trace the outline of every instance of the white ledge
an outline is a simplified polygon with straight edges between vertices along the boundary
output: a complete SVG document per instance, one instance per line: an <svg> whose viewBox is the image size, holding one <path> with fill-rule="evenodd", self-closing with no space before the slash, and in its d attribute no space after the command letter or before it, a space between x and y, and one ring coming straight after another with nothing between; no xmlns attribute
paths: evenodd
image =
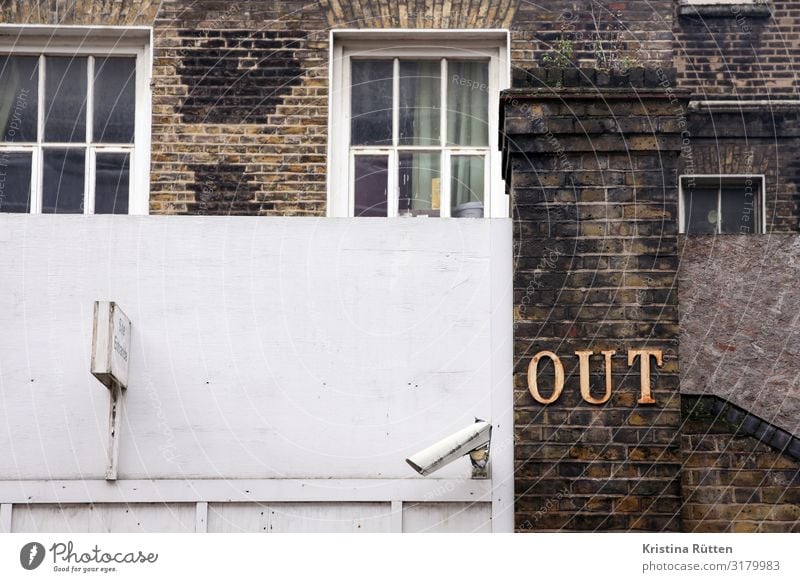
<svg viewBox="0 0 800 582"><path fill-rule="evenodd" d="M23 504L117 503L186 503L209 502L389 502L394 501L417 502L491 502L491 480L453 479L413 479L252 479L120 480L113 482L102 480L44 480L0 481L0 503Z"/></svg>

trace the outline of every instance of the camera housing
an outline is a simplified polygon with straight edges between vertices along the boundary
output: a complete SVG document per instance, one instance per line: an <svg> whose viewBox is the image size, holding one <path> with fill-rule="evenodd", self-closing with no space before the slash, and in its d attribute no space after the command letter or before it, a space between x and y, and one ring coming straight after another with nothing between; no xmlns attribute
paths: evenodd
<svg viewBox="0 0 800 582"><path fill-rule="evenodd" d="M469 454L473 467L473 478L489 478L489 448L492 425L488 422L476 419L475 423L464 428L406 459L408 464L421 475L426 476L430 474L463 456Z"/></svg>

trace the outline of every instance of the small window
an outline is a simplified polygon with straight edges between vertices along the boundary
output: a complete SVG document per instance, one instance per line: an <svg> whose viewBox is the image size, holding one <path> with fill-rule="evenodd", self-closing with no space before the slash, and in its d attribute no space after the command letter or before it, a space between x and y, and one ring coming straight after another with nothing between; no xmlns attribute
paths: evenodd
<svg viewBox="0 0 800 582"><path fill-rule="evenodd" d="M52 42L62 31L56 26L46 41L22 31L12 40L0 34L0 131L4 132L0 144L0 213L109 214L147 213L149 186L149 67L146 47L150 31L116 31L120 38L104 36L93 43L90 29L85 37L64 37L60 43Z"/></svg>
<svg viewBox="0 0 800 582"><path fill-rule="evenodd" d="M413 31L401 36L390 33L342 31L336 33L332 78L329 162L329 215L364 217L470 217L507 216L508 201L502 184L497 146L499 92L507 83L507 76L501 69L505 32L484 31L468 42L442 31Z"/></svg>
<svg viewBox="0 0 800 582"><path fill-rule="evenodd" d="M722 175L718 176L682 176L680 186L681 195L680 214L681 232L688 234L756 234L764 232L764 217L763 176L743 176Z"/></svg>

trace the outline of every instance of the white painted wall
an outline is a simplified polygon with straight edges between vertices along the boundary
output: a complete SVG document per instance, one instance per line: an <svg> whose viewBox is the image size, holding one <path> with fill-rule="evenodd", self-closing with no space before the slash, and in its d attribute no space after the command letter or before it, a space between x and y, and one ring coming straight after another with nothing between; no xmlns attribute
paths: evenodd
<svg viewBox="0 0 800 582"><path fill-rule="evenodd" d="M124 486L134 480L150 483L151 497L159 494L165 480L198 479L228 482L335 478L358 489L369 480L381 480L387 502L402 500L406 480L426 479L413 501L455 502L468 493L469 464L466 458L435 474L453 487L417 476L404 461L405 457L480 417L493 422L493 478L480 502L492 504L496 529L512 529L513 483L511 308L511 226L509 220L331 219L241 217L26 216L0 215L0 460L0 503L15 503L25 497L25 487L36 489L38 503L57 502L58 491L40 480L103 480L109 391L89 374L93 301L116 300L133 322L130 378L120 436L119 475L124 501L149 502ZM277 500L264 493L259 501L291 502L295 497L280 488ZM319 502L337 502L336 490L317 496ZM222 514L209 508L209 528ZM365 523L384 524L372 512ZM348 502L361 501L349 490Z"/></svg>

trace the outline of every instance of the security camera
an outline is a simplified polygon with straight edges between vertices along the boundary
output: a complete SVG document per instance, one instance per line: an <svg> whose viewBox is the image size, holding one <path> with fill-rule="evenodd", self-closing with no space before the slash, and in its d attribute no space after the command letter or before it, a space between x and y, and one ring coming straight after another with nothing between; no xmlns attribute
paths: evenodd
<svg viewBox="0 0 800 582"><path fill-rule="evenodd" d="M488 478L488 459L492 425L488 422L477 419L475 423L463 429L410 457L405 461L415 470L423 476L429 475L440 468L469 453L473 467L473 478Z"/></svg>

